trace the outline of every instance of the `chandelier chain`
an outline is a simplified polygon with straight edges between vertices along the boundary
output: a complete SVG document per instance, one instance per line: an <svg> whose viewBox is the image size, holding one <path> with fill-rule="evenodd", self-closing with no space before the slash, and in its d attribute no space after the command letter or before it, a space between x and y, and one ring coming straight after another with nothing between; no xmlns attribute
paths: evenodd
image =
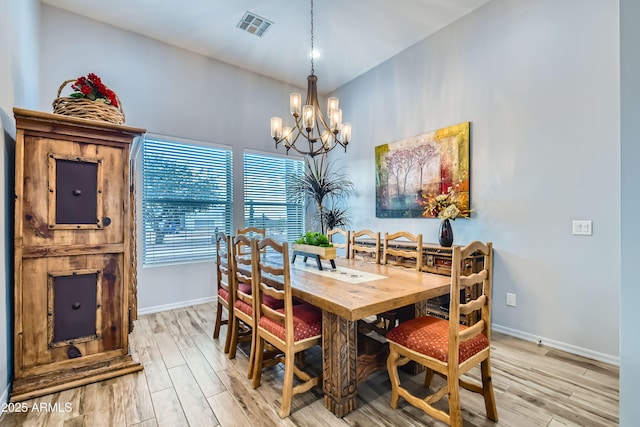
<svg viewBox="0 0 640 427"><path fill-rule="evenodd" d="M314 75L314 2L315 1L311 0L311 10L310 14L311 18L311 74Z"/></svg>

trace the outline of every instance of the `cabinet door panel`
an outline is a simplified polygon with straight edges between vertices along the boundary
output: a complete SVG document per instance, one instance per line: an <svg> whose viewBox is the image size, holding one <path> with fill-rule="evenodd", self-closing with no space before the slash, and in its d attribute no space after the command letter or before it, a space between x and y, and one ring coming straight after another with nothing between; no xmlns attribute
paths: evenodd
<svg viewBox="0 0 640 427"><path fill-rule="evenodd" d="M125 212L128 212L129 194L126 185L128 178L125 174L126 152L120 147L50 139L38 136L25 136L25 153L23 187L23 246L94 245L124 243ZM88 179L95 180L95 186L91 183Z"/></svg>
<svg viewBox="0 0 640 427"><path fill-rule="evenodd" d="M103 211L101 196L103 183L101 165L98 159L74 159L56 158L51 156L49 162L49 187L55 191L50 191L50 206L54 205L54 209L49 209L49 221L50 227L71 229L80 228L98 229L102 226L99 214Z"/></svg>
<svg viewBox="0 0 640 427"><path fill-rule="evenodd" d="M97 298L100 288L101 274L99 270L79 273L75 271L70 274L66 274L49 278L48 300L49 310L53 312L53 319L50 323L48 339L51 345L63 345L70 341L76 343L81 339L95 339L99 328L98 317L96 312L99 304Z"/></svg>
<svg viewBox="0 0 640 427"><path fill-rule="evenodd" d="M22 274L24 286L22 293L22 316L23 321L22 338L22 367L26 369L40 365L44 365L75 358L79 360L86 356L123 348L128 327L123 309L123 254L99 254L95 255L24 259Z"/></svg>

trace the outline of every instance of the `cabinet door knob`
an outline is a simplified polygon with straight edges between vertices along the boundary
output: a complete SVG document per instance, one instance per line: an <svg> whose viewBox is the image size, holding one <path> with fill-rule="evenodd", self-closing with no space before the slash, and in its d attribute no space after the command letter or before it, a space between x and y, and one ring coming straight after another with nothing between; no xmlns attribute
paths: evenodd
<svg viewBox="0 0 640 427"><path fill-rule="evenodd" d="M68 348L67 353L67 355L69 359L72 359L77 358L82 356L82 354L80 350L76 347L73 345L72 345Z"/></svg>
<svg viewBox="0 0 640 427"><path fill-rule="evenodd" d="M74 189L72 193L76 197L81 195L82 193L83 192L79 189Z"/></svg>
<svg viewBox="0 0 640 427"><path fill-rule="evenodd" d="M81 306L82 305L78 302L76 302L72 304L72 309L75 310L79 309Z"/></svg>

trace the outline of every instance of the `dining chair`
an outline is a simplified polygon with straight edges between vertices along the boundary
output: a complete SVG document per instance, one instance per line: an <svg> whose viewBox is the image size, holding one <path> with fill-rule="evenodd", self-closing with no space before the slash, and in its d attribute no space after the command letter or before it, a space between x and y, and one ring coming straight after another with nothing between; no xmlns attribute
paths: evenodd
<svg viewBox="0 0 640 427"><path fill-rule="evenodd" d="M414 234L405 231L401 231L390 234L386 232L385 233L383 248L383 264L388 264L390 255L396 257L396 262L400 257L403 262L407 258L415 260L415 263L411 262L410 265L420 271L422 268L423 253L422 252L422 234Z"/></svg>
<svg viewBox="0 0 640 427"><path fill-rule="evenodd" d="M351 233L351 258L362 257L366 256L366 257L374 259L376 264L380 264L380 232L374 232L370 230L359 230ZM371 244L362 243L363 238L370 240Z"/></svg>
<svg viewBox="0 0 640 427"><path fill-rule="evenodd" d="M221 327L224 324L228 325L224 348L224 353L228 353L230 345L231 337L230 329L233 322L233 310L229 307L233 307L230 282L233 281L233 274L231 268L231 239L223 232L216 233L216 258L217 292L217 308L216 317L213 335L213 339L218 339ZM227 319L223 321L222 317L223 307L227 314Z"/></svg>
<svg viewBox="0 0 640 427"><path fill-rule="evenodd" d="M232 296L233 311L231 325L231 333L230 346L228 356L229 359L235 359L238 341L251 341L251 346L247 378L252 378L253 361L255 356L254 331L255 331L254 300L253 284L252 279L252 262L250 254L239 254L241 247L251 247L251 240L246 235L240 234L233 238L231 249L231 257L232 281L230 281L230 289Z"/></svg>
<svg viewBox="0 0 640 427"><path fill-rule="evenodd" d="M490 365L491 329L491 303L493 270L492 265L492 243L485 244L475 241L462 248L458 246L453 248L449 312L451 321L431 316L419 317L402 323L387 334L389 345L389 355L387 361L387 367L392 386L391 407L397 410L399 397L403 397L410 404L422 410L434 418L455 427L463 425L460 398L460 386L483 396L487 417L493 421L498 421L498 417L492 382ZM417 397L401 386L397 367L409 362L414 361L426 367L425 385L428 389L435 372L447 379L445 384L425 398ZM481 254L484 258L484 268L480 271L463 277L461 269L462 261L473 254ZM477 284L482 286L482 291L477 298L464 304L460 303L460 289ZM469 327L458 324L459 316L476 310L481 310L481 320ZM476 365L480 365L481 384L460 377ZM432 405L446 396L448 397L448 412L437 408Z"/></svg>
<svg viewBox="0 0 640 427"><path fill-rule="evenodd" d="M398 265L414 268L420 272L422 268L422 234L415 235L405 231L395 232L390 234L385 231L383 247L383 257L382 264L389 264L389 256L394 256ZM372 327L378 334L385 335L391 329L396 326L399 319L399 314L398 310L392 310L381 313L376 316L376 320ZM403 312L409 312L408 307ZM412 260L412 262L407 262L407 259ZM407 313L403 315L407 318ZM409 317L413 317L412 313Z"/></svg>
<svg viewBox="0 0 640 427"><path fill-rule="evenodd" d="M236 235L246 235L250 239L254 238L263 239L266 237L266 228L259 228L251 226L241 229L237 229ZM250 248L244 246L244 244L239 247L240 251L238 253L241 255L250 255Z"/></svg>
<svg viewBox="0 0 640 427"><path fill-rule="evenodd" d="M254 240L252 248L254 268L254 289L256 290L257 326L256 352L253 371L253 388L260 386L263 367L274 365L273 361L284 363L284 377L279 417L284 418L290 415L292 396L305 392L321 382L321 376L313 376L296 366L296 355L314 346L322 343L322 312L310 304L302 303L294 305L290 279L290 263L287 243L278 243L268 238L260 241ZM265 343L268 343L279 351L280 355L271 360L268 364L264 363ZM285 306L276 310L264 302L266 297L282 301ZM262 259L257 255L266 248L278 256ZM300 381L294 387L294 374Z"/></svg>
<svg viewBox="0 0 640 427"><path fill-rule="evenodd" d="M327 231L327 236L328 240L332 243L334 247L344 249L344 253L345 253L344 257L349 259L350 255L350 243L351 245L350 238L351 232L348 230L344 230L340 228L335 228ZM344 237L344 243L334 241L334 235L340 235Z"/></svg>

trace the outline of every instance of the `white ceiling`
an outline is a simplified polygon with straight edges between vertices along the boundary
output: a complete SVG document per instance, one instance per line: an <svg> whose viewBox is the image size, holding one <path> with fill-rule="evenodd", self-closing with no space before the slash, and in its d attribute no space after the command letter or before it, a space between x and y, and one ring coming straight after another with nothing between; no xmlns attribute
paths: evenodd
<svg viewBox="0 0 640 427"><path fill-rule="evenodd" d="M306 87L306 77L310 72L310 1L301 0L42 0L42 2L213 58L289 83ZM490 0L314 0L314 43L321 56L315 60L315 73L318 77L318 90L327 93L341 86L398 53L484 4ZM247 10L275 23L261 38L240 30L236 26Z"/></svg>

